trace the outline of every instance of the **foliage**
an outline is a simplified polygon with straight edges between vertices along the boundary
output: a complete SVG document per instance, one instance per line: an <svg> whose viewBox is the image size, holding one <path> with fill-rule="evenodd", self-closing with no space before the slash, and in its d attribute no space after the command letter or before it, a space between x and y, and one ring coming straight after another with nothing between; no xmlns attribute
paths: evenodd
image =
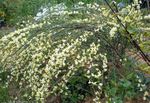
<svg viewBox="0 0 150 103"><path fill-rule="evenodd" d="M84 75L86 75L86 72L82 69L80 69L71 77L66 85L68 89L67 91L62 93L62 97L60 98L62 98L62 102L65 103L70 103L68 102L72 101L72 103L77 103L79 101L83 101L84 98L91 95L92 94L90 90L91 87L90 86L88 83L88 78Z"/></svg>
<svg viewBox="0 0 150 103"><path fill-rule="evenodd" d="M31 16L37 15L36 14L38 10L41 6L42 5L46 4L48 0L0 0L0 20L2 19L6 21L8 25L9 23L10 25L14 24L23 20L25 20Z"/></svg>
<svg viewBox="0 0 150 103"><path fill-rule="evenodd" d="M127 100L130 100L134 98L141 98L142 96L145 100L146 97L145 96L143 97L143 92L149 92L149 85L150 81L147 80L146 80L142 74L143 73L138 74L138 73L134 71L135 64L134 66L133 64L129 59L123 63L127 64L123 66L125 66L125 71L126 69L125 75L123 75L123 78L118 78L119 74L120 73L116 72L116 69L113 69L110 74L108 81L104 90L105 90L106 93L108 98L107 99L110 103L115 102L119 103L123 103ZM147 81L147 83L145 82Z"/></svg>
<svg viewBox="0 0 150 103"><path fill-rule="evenodd" d="M8 74L5 70L0 67L0 102L8 102L9 98L10 100L8 93L8 89L7 78Z"/></svg>
<svg viewBox="0 0 150 103"><path fill-rule="evenodd" d="M76 8L72 7L69 9L66 8L63 12L51 11L49 16L40 21L29 21L23 22L23 27L20 27L16 30L8 34L3 36L0 40L0 62L3 68L8 72L10 77L9 82L16 82L16 85L19 86L21 92L23 97L26 98L35 100L39 102L44 102L50 96L56 95L60 95L64 103L68 103L70 100L74 103L84 100L86 96L91 96L95 99L92 100L97 103L101 101L102 97L103 96L107 98L113 98L113 101L122 101L127 98L131 98L135 95L142 91L135 89L139 85L146 85L141 83L143 82L138 83L138 79L136 77L136 73L127 75L126 69L136 69L139 65L136 64L134 60L129 62L128 60L133 58L128 58L128 54L126 52L127 48L129 50L135 51L129 43L129 38L125 31L116 19L109 9L104 6L99 5L95 3L91 4L86 4L79 2ZM140 27L144 27L144 24L142 22L142 13L129 5L125 8L121 9L117 14L122 21L123 24L126 24L127 28L134 38L140 42L143 35L140 31ZM114 68L117 72L116 80L111 74ZM114 96L119 95L120 91L124 91L127 93L124 93L116 97ZM109 102L109 99L105 100ZM132 67L133 63L135 65Z"/></svg>
<svg viewBox="0 0 150 103"><path fill-rule="evenodd" d="M8 102L9 101L8 88L3 85L0 85L0 102Z"/></svg>

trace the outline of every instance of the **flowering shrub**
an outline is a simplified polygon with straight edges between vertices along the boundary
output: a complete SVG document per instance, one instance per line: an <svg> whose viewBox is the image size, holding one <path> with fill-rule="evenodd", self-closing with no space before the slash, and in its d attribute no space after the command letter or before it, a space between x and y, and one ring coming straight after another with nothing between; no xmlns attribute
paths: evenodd
<svg viewBox="0 0 150 103"><path fill-rule="evenodd" d="M108 9L101 6L97 4L89 4L85 5L81 3L79 3L77 8L67 9L63 10L63 13L60 14L55 11L52 11L49 16L39 21L25 21L23 26L5 36L0 39L0 59L2 67L10 72L9 82L16 82L24 96L38 101L44 102L47 97L54 95L62 95L63 93L64 98L71 94L74 96L76 94L72 94L70 85L73 83L74 77L78 77L79 71L82 71L84 77L86 82L81 83L88 85L92 90L94 99L93 100L97 103L101 102L101 96L103 92L104 83L107 81L108 77L107 73L110 71L112 67L108 63L121 63L125 61L125 57L118 57L123 49L123 54L125 55L126 46L124 46L124 41L128 43L127 38L122 42L119 41L119 44L122 49L118 50L119 51L114 50L115 45L113 45L119 38L127 37L122 27L118 23L118 22ZM127 24L129 28L135 26L142 25L141 21L141 14L133 8L129 6L118 13L119 17L123 22ZM84 99L85 93L79 97ZM120 66L119 68L124 68Z"/></svg>

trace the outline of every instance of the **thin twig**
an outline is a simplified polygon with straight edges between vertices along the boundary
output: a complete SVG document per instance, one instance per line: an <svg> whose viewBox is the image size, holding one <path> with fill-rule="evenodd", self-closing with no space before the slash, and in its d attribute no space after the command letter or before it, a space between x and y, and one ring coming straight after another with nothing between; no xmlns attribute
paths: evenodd
<svg viewBox="0 0 150 103"><path fill-rule="evenodd" d="M126 27L122 22L120 18L119 20L119 18L116 14L116 13L107 0L104 0L108 6L114 14L116 18L122 27L123 27L127 34L128 34L130 43L137 49L144 60L147 64L149 67L150 65L150 60L145 54L137 43L133 38L131 34L129 32Z"/></svg>

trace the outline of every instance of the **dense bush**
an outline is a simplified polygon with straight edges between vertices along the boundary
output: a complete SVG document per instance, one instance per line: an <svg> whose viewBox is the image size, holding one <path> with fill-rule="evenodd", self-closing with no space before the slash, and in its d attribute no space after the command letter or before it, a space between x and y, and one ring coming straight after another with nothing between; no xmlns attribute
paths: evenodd
<svg viewBox="0 0 150 103"><path fill-rule="evenodd" d="M124 101L136 97L140 96L140 92L142 96L145 92L144 99L147 99L148 93L148 85L149 81L145 82L135 71L135 69L140 68L139 64L129 58L127 51L136 51L130 44L128 35L119 23L115 17L109 9L102 5L95 4L83 4L81 1L76 8L72 7L73 8L63 10L63 12L59 12L54 9L47 18L45 18L40 21L28 21L24 22L24 27L21 27L7 35L3 36L0 40L0 62L5 71L11 74L8 76L9 84L14 83L18 86L21 93L22 98L29 100L35 100L40 102L44 102L55 95L61 98L62 102L67 103L71 102L76 103L80 101L84 101L86 97L91 97L97 103L101 101L116 102L122 103ZM134 38L141 42L144 35L141 32L141 27L145 26L142 22L143 18L142 13L129 5L125 8L122 9L117 13L123 24L127 25L127 28ZM119 91L125 91L122 93Z"/></svg>

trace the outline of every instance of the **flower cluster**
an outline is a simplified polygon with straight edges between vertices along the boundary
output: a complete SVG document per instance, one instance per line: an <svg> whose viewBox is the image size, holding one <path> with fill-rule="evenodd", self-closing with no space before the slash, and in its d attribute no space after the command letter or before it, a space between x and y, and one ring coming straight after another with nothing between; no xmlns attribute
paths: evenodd
<svg viewBox="0 0 150 103"><path fill-rule="evenodd" d="M107 15L109 11L105 8L101 9L98 4L88 4L84 7L81 1L79 4L81 8L73 11L70 11L64 7L65 10L60 13L56 15L56 11L52 13L47 17L35 22L24 22L27 23L24 27L20 28L0 38L0 62L4 68L10 71L10 82L15 81L18 83L20 88L24 91L26 91L25 96L30 96L34 98L38 101L44 102L47 97L54 94L60 94L66 90L66 92L68 88L66 85L73 74L74 75L79 69L83 69L86 71L85 76L89 79L88 84L94 87L95 97L94 101L97 103L100 102L100 96L102 91L103 81L104 77L105 79L104 73L108 71L107 61L107 54L101 49L105 48L100 43L102 42L97 38L106 34L106 35L110 33L111 37L113 38L119 27L117 24L117 22L112 15L110 16ZM104 28L108 29L106 32ZM111 22L113 18L114 22Z"/></svg>

